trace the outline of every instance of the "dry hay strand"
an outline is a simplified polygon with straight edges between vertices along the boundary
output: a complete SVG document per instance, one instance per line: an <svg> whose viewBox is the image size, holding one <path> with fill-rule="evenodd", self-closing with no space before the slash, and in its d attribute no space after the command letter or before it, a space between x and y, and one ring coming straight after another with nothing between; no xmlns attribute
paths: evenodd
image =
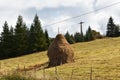
<svg viewBox="0 0 120 80"><path fill-rule="evenodd" d="M58 34L50 46L49 46L47 54L49 58L49 63L48 67L50 67L60 65L65 63L74 62L73 56L74 58L74 53L70 45L62 34Z"/></svg>

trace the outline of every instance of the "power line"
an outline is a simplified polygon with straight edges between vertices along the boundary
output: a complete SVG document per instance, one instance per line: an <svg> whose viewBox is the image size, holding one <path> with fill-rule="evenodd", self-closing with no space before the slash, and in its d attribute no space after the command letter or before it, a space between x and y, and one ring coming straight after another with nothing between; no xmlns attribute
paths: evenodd
<svg viewBox="0 0 120 80"><path fill-rule="evenodd" d="M73 19L78 18L82 16L90 14L104 9L107 8L120 4L120 2L116 2L118 3L114 3L110 5L97 9L84 13L77 16L76 16L62 20L57 22L53 23L43 26L44 27L50 26L53 25L67 21Z"/></svg>
<svg viewBox="0 0 120 80"><path fill-rule="evenodd" d="M110 5L97 9L84 13L77 16L76 16L62 20L57 22L53 23L43 26L44 27L50 26L53 25L67 21L73 19L78 18L82 16L83 16L96 12L104 9L107 8L120 4L120 2L115 2L117 3L114 3ZM23 33L18 33L21 34ZM0 33L0 35L1 35L1 34Z"/></svg>

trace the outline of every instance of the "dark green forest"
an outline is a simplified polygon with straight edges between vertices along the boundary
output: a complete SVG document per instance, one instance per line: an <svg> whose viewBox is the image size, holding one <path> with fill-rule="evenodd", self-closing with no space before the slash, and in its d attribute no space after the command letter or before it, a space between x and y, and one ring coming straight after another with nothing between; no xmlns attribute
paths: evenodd
<svg viewBox="0 0 120 80"><path fill-rule="evenodd" d="M54 39L49 37L48 31L42 29L41 23L38 16L36 14L30 27L29 29L28 27L24 21L22 16L20 15L18 16L16 24L13 28L13 26L9 26L7 21L5 21L2 27L3 27L3 31L1 32L0 41L0 59L2 59L14 57L20 56L33 53L36 52L47 50L49 46ZM65 35L64 35L67 40L70 44L73 44L78 42L82 42L91 41L99 38L103 38L103 36L98 32L94 30L92 30L90 26L89 26L87 30L85 35L81 36L80 32L76 32L75 34L70 34L70 33L68 30ZM120 36L119 25L116 25L114 22L112 17L110 17L107 24L106 29L107 29L106 33L106 37L116 37Z"/></svg>
<svg viewBox="0 0 120 80"><path fill-rule="evenodd" d="M23 17L20 15L19 15L14 29L11 25L11 27L9 27L7 22L6 20L3 26L3 31L1 32L0 45L0 59L8 58L13 57L19 56L32 53L35 52L42 51L47 49L50 43L49 40L50 42L47 30L45 30L45 33L43 30L41 26L41 25L38 15L37 17L37 13L34 18L33 23L31 25L30 30L27 26L23 20Z"/></svg>

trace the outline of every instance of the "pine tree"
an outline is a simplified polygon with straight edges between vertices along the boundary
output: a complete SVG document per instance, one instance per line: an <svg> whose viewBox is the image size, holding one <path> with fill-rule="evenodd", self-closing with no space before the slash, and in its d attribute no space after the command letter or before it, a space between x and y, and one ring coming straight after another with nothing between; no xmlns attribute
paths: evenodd
<svg viewBox="0 0 120 80"><path fill-rule="evenodd" d="M114 24L113 19L114 18L110 17L107 25L107 32L106 36L109 37L115 37L119 36L119 27Z"/></svg>
<svg viewBox="0 0 120 80"><path fill-rule="evenodd" d="M0 59L2 59L3 50L2 45L1 38L1 34L0 36L0 52L1 50L0 55Z"/></svg>
<svg viewBox="0 0 120 80"><path fill-rule="evenodd" d="M1 35L1 45L2 47L1 51L2 53L1 58L8 58L10 54L10 46L11 48L10 41L10 33L7 21L6 20L3 27L3 31Z"/></svg>
<svg viewBox="0 0 120 80"><path fill-rule="evenodd" d="M73 38L69 33L68 30L65 35L66 40L71 44L75 43L74 39Z"/></svg>
<svg viewBox="0 0 120 80"><path fill-rule="evenodd" d="M14 42L15 44L14 33L14 29L11 25L10 30L10 36L9 34L10 40L9 40L11 47L10 46L10 51L11 55L10 53L9 57L14 57L15 53L15 46ZM14 45L14 46L13 47L13 45Z"/></svg>
<svg viewBox="0 0 120 80"><path fill-rule="evenodd" d="M74 36L75 42L81 42L81 34L78 32L76 32Z"/></svg>
<svg viewBox="0 0 120 80"><path fill-rule="evenodd" d="M71 39L73 45L75 42L75 40L73 34L70 35Z"/></svg>
<svg viewBox="0 0 120 80"><path fill-rule="evenodd" d="M19 14L18 18L15 28L15 39L14 37L15 41L15 48L16 52L15 50L17 57L19 55L23 55L27 50L28 45L27 44L28 40L27 42L27 29L26 25L23 21L22 15L21 17Z"/></svg>
<svg viewBox="0 0 120 80"><path fill-rule="evenodd" d="M37 51L35 44L36 42L36 35L35 37L36 33L34 29L33 24L32 24L30 28L29 43L29 51L32 52Z"/></svg>
<svg viewBox="0 0 120 80"><path fill-rule="evenodd" d="M3 31L1 35L2 35L2 42L6 42L5 41L7 42L8 41L8 37L10 33L7 21L6 20L3 27Z"/></svg>
<svg viewBox="0 0 120 80"><path fill-rule="evenodd" d="M117 32L116 30L117 34L116 32L117 36L120 36L120 25L116 25L117 29L116 28Z"/></svg>
<svg viewBox="0 0 120 80"><path fill-rule="evenodd" d="M92 31L90 25L86 33L85 39L87 40L85 41L90 41L94 39L93 36Z"/></svg>
<svg viewBox="0 0 120 80"><path fill-rule="evenodd" d="M30 46L30 50L33 52L45 50L46 46L45 34L44 33L41 27L41 24L39 19L37 15L38 14L36 14L30 29L30 42L29 40L30 44L29 42Z"/></svg>
<svg viewBox="0 0 120 80"><path fill-rule="evenodd" d="M50 43L49 34L48 36L48 32L49 31L45 30L45 34L46 42L47 44L46 49L49 47Z"/></svg>
<svg viewBox="0 0 120 80"><path fill-rule="evenodd" d="M119 26L117 25L116 24L113 31L114 33L114 37L118 37L119 35Z"/></svg>

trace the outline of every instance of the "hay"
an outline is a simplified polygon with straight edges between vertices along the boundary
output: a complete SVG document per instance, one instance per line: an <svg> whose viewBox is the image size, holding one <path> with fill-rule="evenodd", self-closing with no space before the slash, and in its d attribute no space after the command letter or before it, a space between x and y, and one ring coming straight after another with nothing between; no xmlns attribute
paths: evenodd
<svg viewBox="0 0 120 80"><path fill-rule="evenodd" d="M70 45L62 34L58 34L51 45L49 46L47 56L48 54L49 60L49 66L47 67L50 67L60 65L65 63L72 62L74 61L73 56L74 58L74 54L73 50L72 50Z"/></svg>

